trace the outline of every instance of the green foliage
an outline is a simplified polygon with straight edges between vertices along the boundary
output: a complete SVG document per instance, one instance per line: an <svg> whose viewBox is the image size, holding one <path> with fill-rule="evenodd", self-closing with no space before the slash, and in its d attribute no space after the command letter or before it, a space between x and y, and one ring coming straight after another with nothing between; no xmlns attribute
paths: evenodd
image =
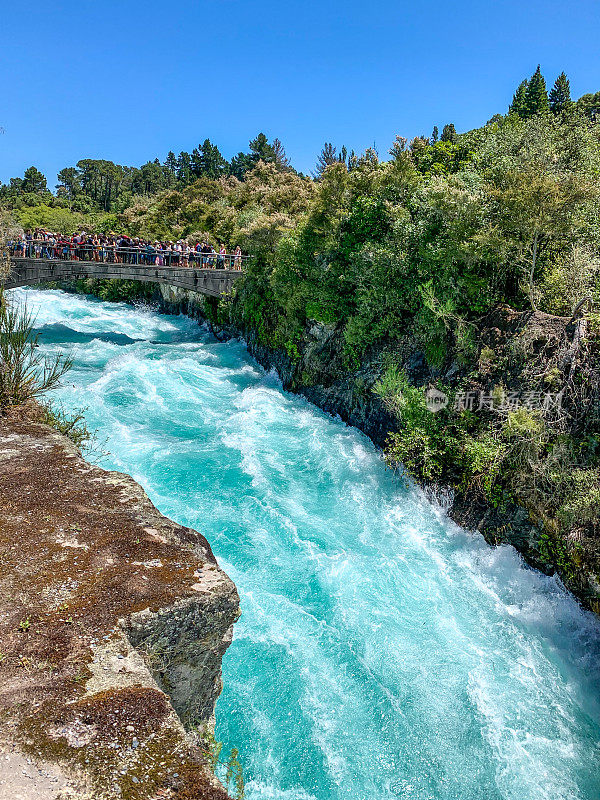
<svg viewBox="0 0 600 800"><path fill-rule="evenodd" d="M569 252L558 258L554 262L545 272L539 286L542 308L551 313L565 315L570 315L578 303L586 298L590 299L592 307L596 309L600 308L600 258L588 248L575 245Z"/></svg>
<svg viewBox="0 0 600 800"><path fill-rule="evenodd" d="M220 760L220 756L222 751L223 743L218 741L210 730L207 729L203 732L200 745L203 753L209 765L212 772L215 773Z"/></svg>
<svg viewBox="0 0 600 800"><path fill-rule="evenodd" d="M454 124L451 123L444 125L440 139L441 142L448 142L454 144L457 142L458 138L455 128Z"/></svg>
<svg viewBox="0 0 600 800"><path fill-rule="evenodd" d="M279 138L270 143L264 133L260 133L249 143L250 153L241 152L229 162L222 155L217 146L207 139L190 153L181 152L178 157L170 150L163 164L157 157L139 167L124 166L105 159L82 159L74 166L67 166L59 171L55 197L48 191L45 176L33 166L25 171L23 178L12 178L7 186L0 185L0 201L12 208L35 206L42 201L52 206L63 207L76 212L120 212L132 205L133 200L174 188L183 189L199 179L215 180L225 176L234 176L242 181L259 163L273 164L280 171L294 171L286 156L284 148Z"/></svg>
<svg viewBox="0 0 600 800"><path fill-rule="evenodd" d="M538 549L541 560L549 566L557 569L562 578L568 585L576 583L580 573L582 563L581 558L581 548L576 545L569 548L563 539L555 533L545 532L541 534L538 544Z"/></svg>
<svg viewBox="0 0 600 800"><path fill-rule="evenodd" d="M563 525L568 528L581 528L591 524L600 528L600 471L595 468L584 468L578 467L561 476L561 483L566 484L561 495L561 501L558 513L558 518Z"/></svg>
<svg viewBox="0 0 600 800"><path fill-rule="evenodd" d="M100 230L104 228L105 215L99 213L91 215L78 212L63 207L50 205L44 203L39 205L26 207L18 211L16 215L21 227L26 230L30 229L41 228L66 234L71 235L78 231L90 228Z"/></svg>
<svg viewBox="0 0 600 800"><path fill-rule="evenodd" d="M239 754L237 748L232 748L226 767L225 784L228 791L235 790L235 800L242 800L245 796L245 786L242 767L239 760Z"/></svg>
<svg viewBox="0 0 600 800"><path fill-rule="evenodd" d="M527 112L526 95L528 86L528 82L525 78L519 85L514 95L508 113L515 114L523 119L527 116Z"/></svg>
<svg viewBox="0 0 600 800"><path fill-rule="evenodd" d="M427 408L424 390L410 384L403 370L396 366L391 365L373 388L374 392L381 397L387 408L398 417L399 431L391 434L388 438L386 449L386 459L393 464L402 464L409 475L421 481L437 482L444 476L458 446L455 429L448 425L448 416L444 410L435 414Z"/></svg>
<svg viewBox="0 0 600 800"><path fill-rule="evenodd" d="M47 191L47 184L45 176L34 166L32 166L25 170L21 190L26 193L28 192L41 194Z"/></svg>
<svg viewBox="0 0 600 800"><path fill-rule="evenodd" d="M38 335L34 333L34 319L25 306L9 303L0 293L0 414L8 406L21 404L38 397L55 388L72 364L72 359L59 355L50 361L41 355L37 347Z"/></svg>
<svg viewBox="0 0 600 800"><path fill-rule="evenodd" d="M591 122L597 121L600 117L600 90L599 92L586 94L577 100L575 105L577 110L581 113Z"/></svg>
<svg viewBox="0 0 600 800"><path fill-rule="evenodd" d="M549 108L547 91L545 81L541 73L539 64L537 69L528 82L524 100L526 117L531 117L537 114L542 114L547 112Z"/></svg>
<svg viewBox="0 0 600 800"><path fill-rule="evenodd" d="M95 437L94 433L89 430L85 422L84 411L78 411L71 414L67 413L61 406L54 403L46 402L41 405L41 411L40 422L48 425L71 440L80 450L89 450Z"/></svg>
<svg viewBox="0 0 600 800"><path fill-rule="evenodd" d="M557 78L549 95L549 105L550 111L554 114L568 113L572 110L573 104L570 92L570 84L566 75L563 71Z"/></svg>
<svg viewBox="0 0 600 800"><path fill-rule="evenodd" d="M245 796L245 783L243 773L243 769L239 759L239 753L236 747L232 748L226 761L221 758L223 746L221 742L217 741L213 733L209 730L205 730L202 734L200 744L203 754L209 766L213 773L217 774L219 767L223 768L224 775L223 780L228 792L231 793L234 800L243 800Z"/></svg>

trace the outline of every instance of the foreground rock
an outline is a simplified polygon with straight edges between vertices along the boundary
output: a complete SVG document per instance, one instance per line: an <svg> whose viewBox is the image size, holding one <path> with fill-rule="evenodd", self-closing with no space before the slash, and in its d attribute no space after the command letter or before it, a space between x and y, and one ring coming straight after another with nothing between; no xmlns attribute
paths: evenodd
<svg viewBox="0 0 600 800"><path fill-rule="evenodd" d="M0 799L123 798L129 800L228 798L212 774L198 744L213 722L214 706L221 689L221 659L231 640L233 624L239 614L239 598L232 582L219 567L204 537L161 516L131 477L89 465L65 438L33 421L0 419L0 795Z"/></svg>

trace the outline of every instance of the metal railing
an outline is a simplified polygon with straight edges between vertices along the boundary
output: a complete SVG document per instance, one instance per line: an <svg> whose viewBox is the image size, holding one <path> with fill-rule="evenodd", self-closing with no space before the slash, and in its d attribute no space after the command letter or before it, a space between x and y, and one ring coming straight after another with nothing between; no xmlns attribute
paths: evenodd
<svg viewBox="0 0 600 800"><path fill-rule="evenodd" d="M167 267L171 268L226 269L241 271L250 256L233 253L204 252L193 250L188 252L175 250L171 248L157 248L152 245L136 245L121 246L115 243L101 243L97 244L79 243L63 240L42 240L27 239L9 242L9 250L12 257L59 261L68 261Z"/></svg>

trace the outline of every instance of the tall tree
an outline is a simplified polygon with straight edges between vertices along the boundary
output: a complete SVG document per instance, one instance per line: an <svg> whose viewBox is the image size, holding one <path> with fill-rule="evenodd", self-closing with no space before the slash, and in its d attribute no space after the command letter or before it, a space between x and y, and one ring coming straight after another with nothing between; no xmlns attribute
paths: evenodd
<svg viewBox="0 0 600 800"><path fill-rule="evenodd" d="M291 165L289 160L286 154L285 149L281 141L277 137L273 141L272 147L274 156L274 162L278 168L283 169L289 169Z"/></svg>
<svg viewBox="0 0 600 800"><path fill-rule="evenodd" d="M81 183L79 171L76 167L65 167L57 174L58 183L56 187L63 194L72 199L81 189Z"/></svg>
<svg viewBox="0 0 600 800"><path fill-rule="evenodd" d="M157 158L155 161L150 161L140 167L141 191L145 194L153 194L159 191L163 186L163 170Z"/></svg>
<svg viewBox="0 0 600 800"><path fill-rule="evenodd" d="M228 167L228 163L219 150L217 146L212 144L207 137L202 144L201 149L203 173L210 178L217 178L226 173Z"/></svg>
<svg viewBox="0 0 600 800"><path fill-rule="evenodd" d="M329 142L325 142L317 161L316 169L314 174L316 178L322 177L328 166L338 162L337 149Z"/></svg>
<svg viewBox="0 0 600 800"><path fill-rule="evenodd" d="M511 103L509 107L509 113L518 115L519 117L523 118L527 117L526 97L528 85L528 81L525 79L520 83L515 92Z"/></svg>
<svg viewBox="0 0 600 800"><path fill-rule="evenodd" d="M267 163L271 163L275 160L275 156L273 146L269 143L265 134L260 132L255 139L250 141L249 145L251 153L254 157L256 162L261 160Z"/></svg>
<svg viewBox="0 0 600 800"><path fill-rule="evenodd" d="M175 175L177 168L177 159L173 151L169 151L164 163L164 168Z"/></svg>
<svg viewBox="0 0 600 800"><path fill-rule="evenodd" d="M531 117L537 114L542 114L547 112L549 108L548 99L548 95L544 78L541 73L539 63L536 71L530 79L525 94L525 113L526 117Z"/></svg>
<svg viewBox="0 0 600 800"><path fill-rule="evenodd" d="M189 152L181 151L177 159L177 169L176 171L177 179L181 184L186 185L190 183L192 174L191 169L191 157Z"/></svg>
<svg viewBox="0 0 600 800"><path fill-rule="evenodd" d="M436 143L438 141L439 137L439 131L437 126L434 126L433 129L430 140L430 142L432 145Z"/></svg>
<svg viewBox="0 0 600 800"><path fill-rule="evenodd" d="M458 136L454 124L451 123L444 126L440 140L445 142L456 143L458 139Z"/></svg>
<svg viewBox="0 0 600 800"><path fill-rule="evenodd" d="M47 192L47 182L45 177L34 165L25 170L22 185L22 192L39 193Z"/></svg>
<svg viewBox="0 0 600 800"><path fill-rule="evenodd" d="M163 181L166 188L170 188L174 186L177 180L177 159L175 155L171 150L169 152L162 167L163 175Z"/></svg>
<svg viewBox="0 0 600 800"><path fill-rule="evenodd" d="M240 151L237 155L232 158L229 167L230 174L242 181L245 179L246 173L250 171L255 166L256 162L253 155Z"/></svg>
<svg viewBox="0 0 600 800"><path fill-rule="evenodd" d="M549 108L553 114L558 114L567 112L571 110L573 106L573 102L570 93L570 84L564 71L557 77L549 96Z"/></svg>

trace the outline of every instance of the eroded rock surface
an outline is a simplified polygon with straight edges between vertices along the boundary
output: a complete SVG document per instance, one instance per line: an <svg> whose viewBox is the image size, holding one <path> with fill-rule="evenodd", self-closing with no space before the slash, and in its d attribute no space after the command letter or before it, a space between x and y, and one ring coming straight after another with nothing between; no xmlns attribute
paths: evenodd
<svg viewBox="0 0 600 800"><path fill-rule="evenodd" d="M0 433L0 800L115 798L134 800L166 798L228 798L226 793L212 775L190 728L202 730L212 726L215 702L221 690L221 659L231 640L233 624L239 614L239 599L234 585L217 564L207 541L198 533L162 517L131 477L89 465L69 442L50 429L30 421L1 418Z"/></svg>

